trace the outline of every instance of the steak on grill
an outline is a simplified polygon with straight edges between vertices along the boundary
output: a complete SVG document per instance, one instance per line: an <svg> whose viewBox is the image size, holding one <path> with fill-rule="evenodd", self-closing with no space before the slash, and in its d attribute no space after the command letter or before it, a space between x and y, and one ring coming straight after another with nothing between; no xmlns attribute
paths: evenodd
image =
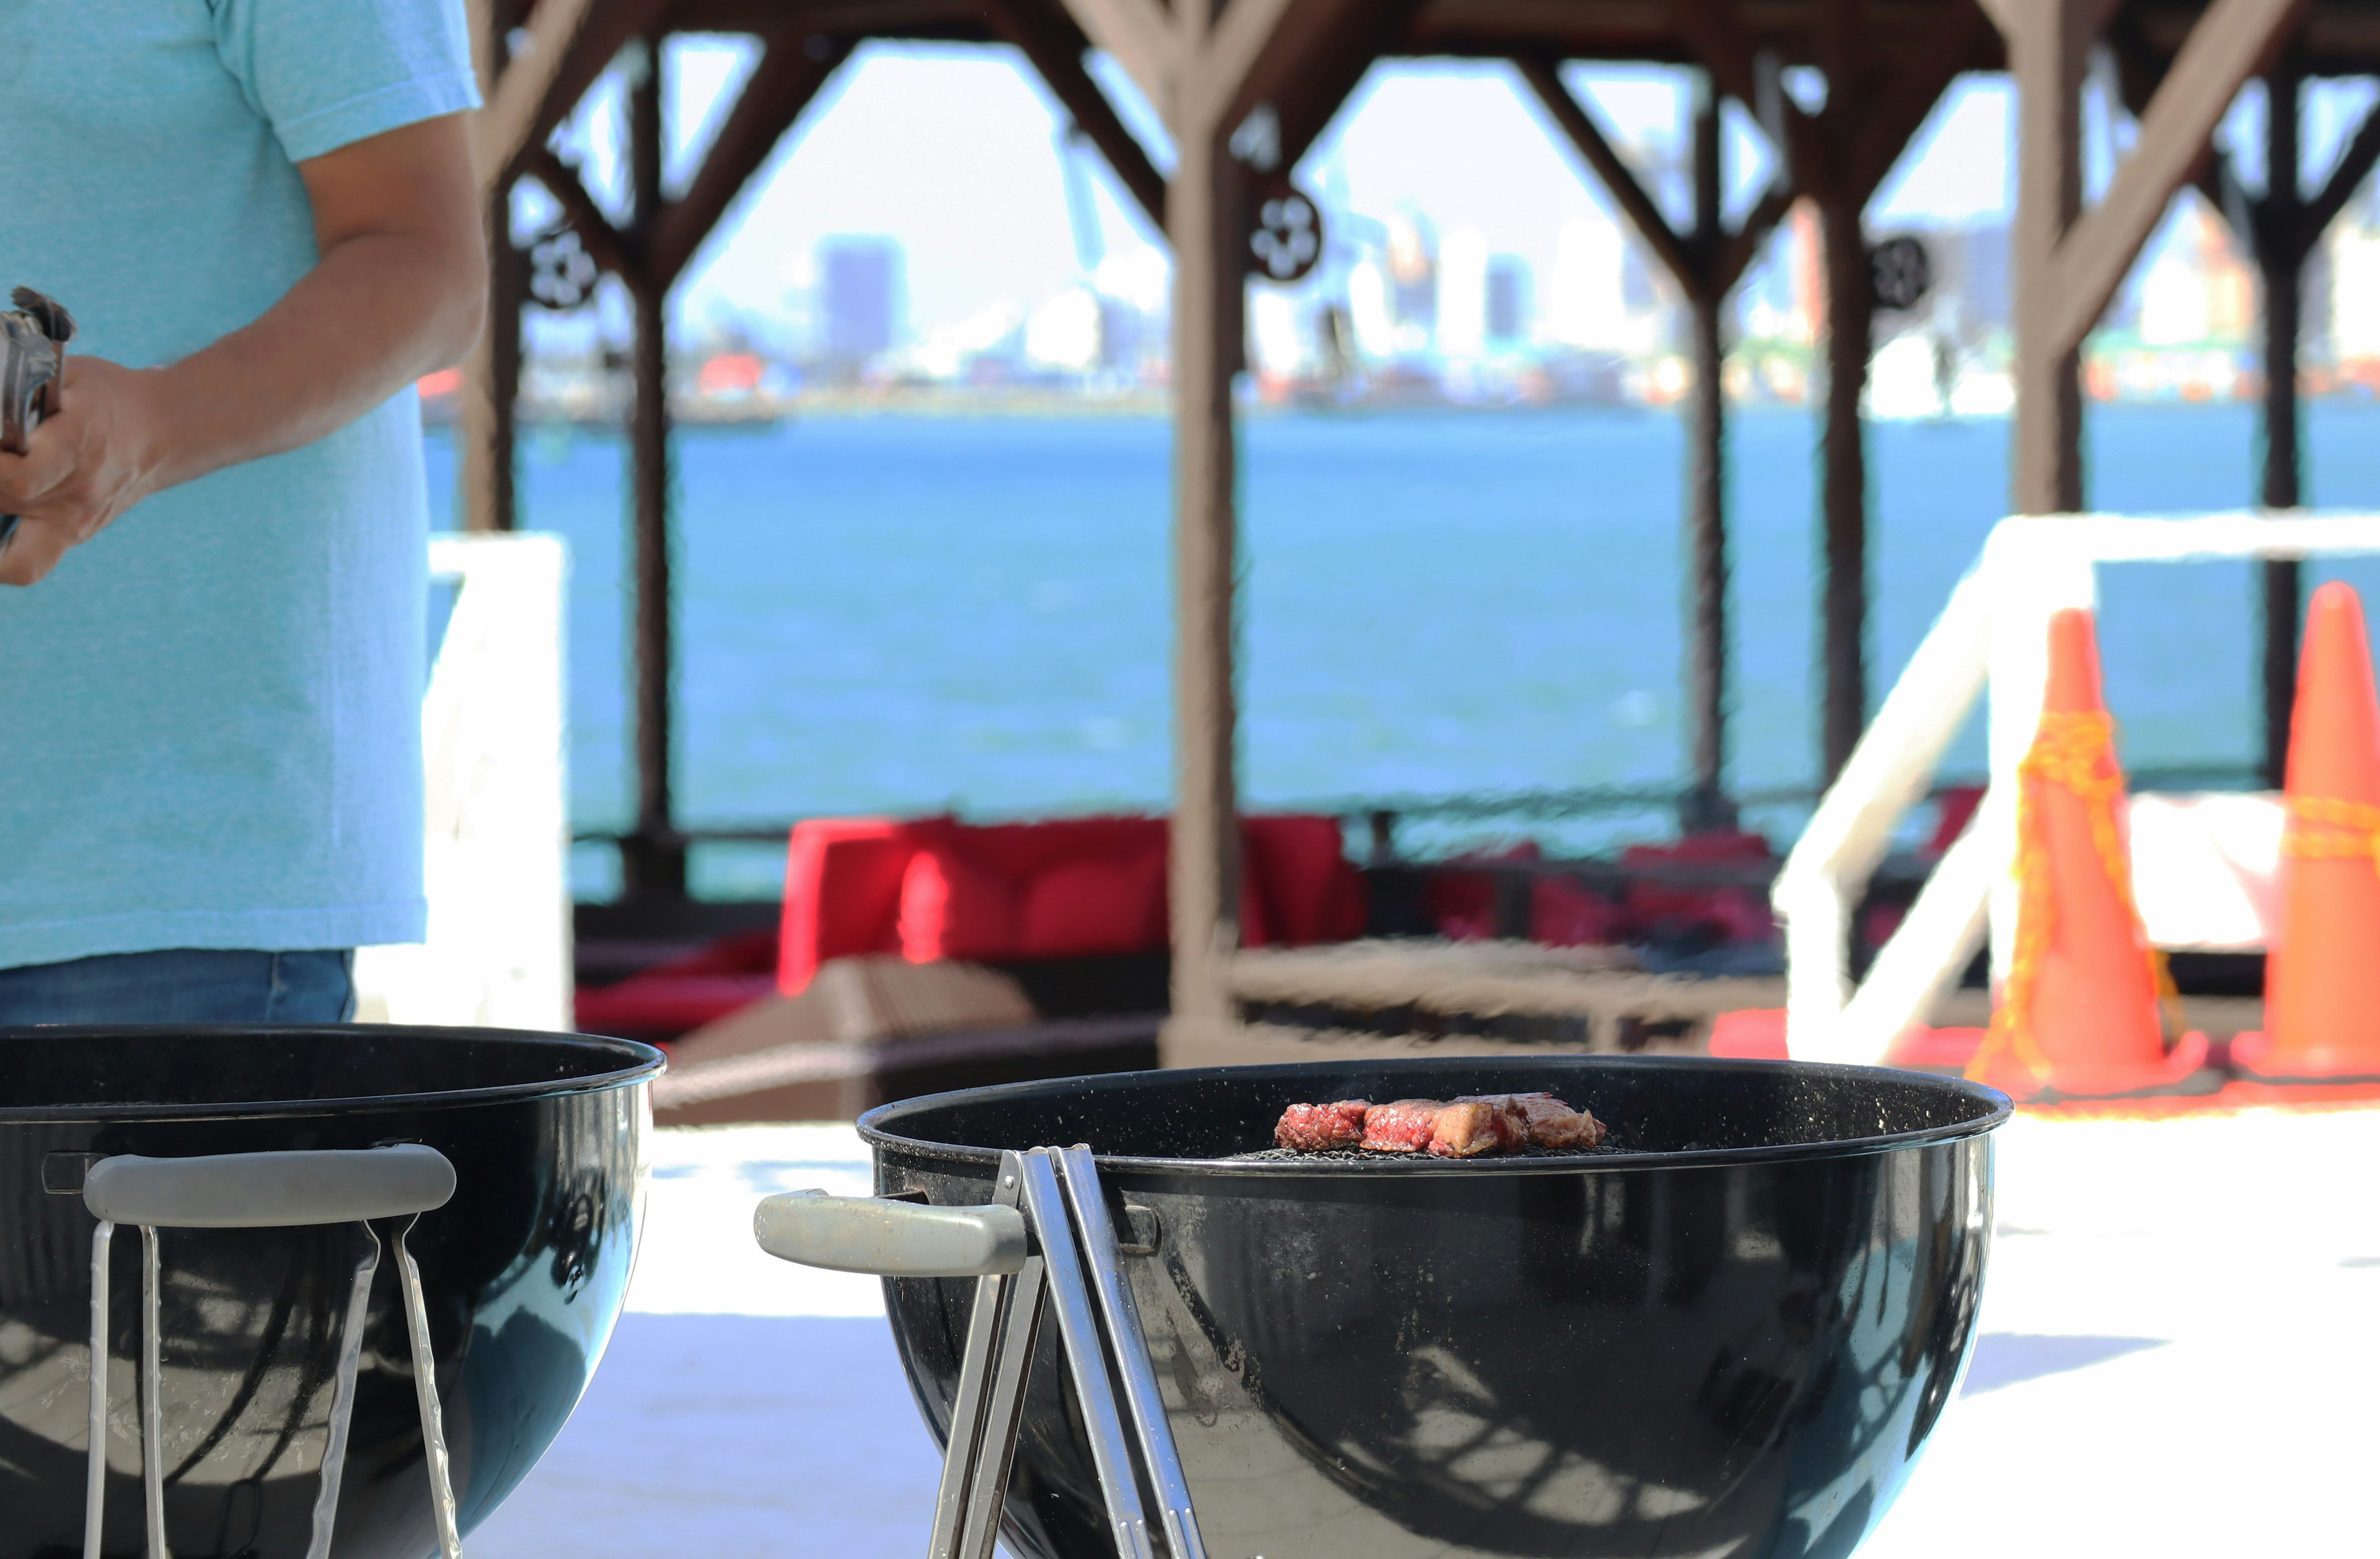
<svg viewBox="0 0 2380 1559"><path fill-rule="evenodd" d="M1547 1093L1468 1095L1451 1101L1409 1099L1377 1105L1359 1100L1289 1105L1275 1129L1276 1146L1308 1154L1358 1148L1365 1152L1402 1154L1423 1153L1440 1157L1471 1157L1496 1151L1518 1151L1525 1148L1591 1149L1600 1144L1605 1130L1587 1111L1575 1109Z"/></svg>
<svg viewBox="0 0 2380 1559"><path fill-rule="evenodd" d="M1356 1148L1363 1138L1368 1102L1357 1100L1321 1104L1291 1104L1275 1129L1276 1146L1302 1152L1319 1152Z"/></svg>
<svg viewBox="0 0 2380 1559"><path fill-rule="evenodd" d="M1481 1100L1454 1104L1433 1100L1413 1099L1375 1106L1366 1111L1361 1146L1365 1151L1404 1154L1423 1152L1440 1157L1472 1157L1505 1144L1499 1110Z"/></svg>

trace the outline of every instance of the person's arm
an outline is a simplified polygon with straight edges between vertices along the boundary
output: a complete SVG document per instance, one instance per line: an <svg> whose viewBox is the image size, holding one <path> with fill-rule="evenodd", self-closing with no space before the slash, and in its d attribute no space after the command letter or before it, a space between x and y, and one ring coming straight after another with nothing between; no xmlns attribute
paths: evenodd
<svg viewBox="0 0 2380 1559"><path fill-rule="evenodd" d="M390 130L298 164L311 201L319 262L258 320L170 366L142 370L69 352L62 413L37 428L23 456L0 455L0 513L18 513L24 521L0 557L0 584L24 586L41 581L66 553L149 495L226 466L303 446L346 426L423 375L458 362L476 340L485 314L486 267L480 210L464 117L456 114Z"/></svg>

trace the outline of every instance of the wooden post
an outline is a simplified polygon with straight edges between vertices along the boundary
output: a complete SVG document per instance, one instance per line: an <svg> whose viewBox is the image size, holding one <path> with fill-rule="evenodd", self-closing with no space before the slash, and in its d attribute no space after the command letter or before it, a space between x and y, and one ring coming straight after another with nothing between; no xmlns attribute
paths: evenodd
<svg viewBox="0 0 2380 1559"><path fill-rule="evenodd" d="M2003 36L2019 95L2019 195L2013 243L2017 351L2013 506L2022 514L2072 512L2083 506L2079 351L2184 178L2204 160L2212 132L2244 81L2268 59L2303 9L2306 0L2213 0L2200 15L2143 114L2134 150L2117 168L2102 200L2086 213L2082 208L2080 92L2087 54L2108 6L2107 0L1984 0Z"/></svg>
<svg viewBox="0 0 2380 1559"><path fill-rule="evenodd" d="M2012 508L2019 513L2070 513L2082 507L2080 340L2060 340L2056 313L2059 246L2082 208L2081 91L2091 41L2087 0L2003 0L2009 61L2018 91L2018 198L2010 255L2015 295L2015 410Z"/></svg>
<svg viewBox="0 0 2380 1559"><path fill-rule="evenodd" d="M1822 190L1818 198L1827 285L1828 336L1823 440L1822 757L1824 780L1830 785L1845 765L1864 726L1866 692L1864 649L1867 596L1866 495L1862 405L1872 343L1873 291L1863 223L1864 195L1837 186Z"/></svg>
<svg viewBox="0 0 2380 1559"><path fill-rule="evenodd" d="M1237 822L1235 662L1236 455L1232 385L1245 345L1244 176L1219 127L1183 139L1167 203L1167 225L1174 260L1172 366L1175 395L1174 649L1176 804L1172 824L1172 1017L1187 1037L1210 1042L1236 1022L1229 985L1229 961L1240 940L1240 839Z"/></svg>
<svg viewBox="0 0 2380 1559"><path fill-rule="evenodd" d="M520 309L525 290L520 259L511 245L510 220L513 178L501 173L482 185L490 291L486 325L462 367L456 419L457 518L461 529L477 533L515 529L516 515L515 436L520 359ZM492 98L507 62L510 9L485 0L474 0L468 12L474 34L474 54L483 95Z"/></svg>
<svg viewBox="0 0 2380 1559"><path fill-rule="evenodd" d="M2301 77L2293 65L2282 64L2267 73L2266 189L2252 242L2263 281L2264 365L2262 506L2269 510L2296 508L2302 502L2298 367L2306 242L2304 199L2301 186ZM2266 784L2277 789L2283 783L2296 686L2296 656L2303 566L2296 560L2272 560L2260 565L2262 734L2262 768Z"/></svg>
<svg viewBox="0 0 2380 1559"><path fill-rule="evenodd" d="M1681 237L1582 103L1562 82L1554 59L1523 54L1512 59L1517 73L1624 214L1632 228L1669 272L1688 303L1693 382L1687 402L1685 490L1687 754L1691 778L1680 821L1687 830L1731 826L1736 814L1724 788L1729 695L1723 313L1726 300L1761 244L1789 206L1788 182L1776 181L1737 226L1730 228L1723 218L1719 80L1714 71L1698 72L1693 148L1694 229Z"/></svg>
<svg viewBox="0 0 2380 1559"><path fill-rule="evenodd" d="M477 532L510 531L516 526L516 416L521 361L522 257L512 248L508 225L510 187L506 185L491 199L489 218L490 299L486 327L464 366L456 428L461 529Z"/></svg>
<svg viewBox="0 0 2380 1559"><path fill-rule="evenodd" d="M1164 116L1178 155L1163 196L1164 224L1173 253L1175 805L1171 828L1172 1018L1160 1041L1168 1065L1226 1055L1238 1026L1231 968L1240 942L1241 862L1236 785L1235 590L1238 542L1233 380L1243 363L1251 173L1292 170L1404 15L1410 0L1064 0L1087 38L1119 62Z"/></svg>
<svg viewBox="0 0 2380 1559"><path fill-rule="evenodd" d="M1727 596L1729 571L1726 506L1723 309L1728 289L1708 273L1723 243L1719 94L1708 72L1697 72L1693 148L1694 250L1705 262L1704 284L1687 288L1691 334L1692 379L1687 417L1688 696L1691 787L1682 823L1688 831L1730 826L1735 817L1724 788L1728 686Z"/></svg>
<svg viewBox="0 0 2380 1559"><path fill-rule="evenodd" d="M633 600L632 639L635 658L634 743L638 806L633 834L622 841L625 896L631 899L682 898L686 888L686 847L674 835L671 785L673 652L669 508L671 489L666 323L667 284L646 264L625 277L634 310L633 385L627 429L631 465ZM634 233L640 256L650 255L650 238L661 211L662 116L661 77L664 32L646 34L642 69L631 72L627 114Z"/></svg>

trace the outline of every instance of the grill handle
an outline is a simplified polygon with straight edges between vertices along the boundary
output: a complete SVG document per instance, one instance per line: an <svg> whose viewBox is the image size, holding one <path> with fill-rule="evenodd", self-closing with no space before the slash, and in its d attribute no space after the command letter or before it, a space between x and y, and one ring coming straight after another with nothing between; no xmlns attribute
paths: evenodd
<svg viewBox="0 0 2380 1559"><path fill-rule="evenodd" d="M754 1215L754 1235L762 1251L788 1262L832 1270L899 1277L983 1276L1018 1272L1029 1253L1025 1220L1016 1208L1005 1206L937 1207L885 1199L832 1197L819 1190L774 1194L760 1202Z"/></svg>
<svg viewBox="0 0 2380 1559"><path fill-rule="evenodd" d="M407 1143L370 1149L276 1151L169 1158L126 1154L101 1159L89 1169L81 1192L88 1210L103 1222L151 1227L240 1228L318 1226L416 1215L445 1205L457 1185L454 1166L443 1154L424 1144Z"/></svg>

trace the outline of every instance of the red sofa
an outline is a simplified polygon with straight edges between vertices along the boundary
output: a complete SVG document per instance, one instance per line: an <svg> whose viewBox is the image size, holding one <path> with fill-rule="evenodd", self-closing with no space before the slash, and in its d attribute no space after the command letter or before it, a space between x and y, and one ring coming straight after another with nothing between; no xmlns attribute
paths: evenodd
<svg viewBox="0 0 2380 1559"><path fill-rule="evenodd" d="M783 909L778 931L723 938L687 956L577 995L577 1023L588 1032L666 1040L701 1027L775 990L796 995L828 959L868 953L899 953L916 961L953 959L1000 961L1152 952L1167 947L1167 822L1160 817L1104 816L973 827L952 820L822 819L798 825L790 839ZM1243 818L1242 942L1256 946L1343 940L1362 934L1368 911L1365 883L1345 857L1338 821L1310 815Z"/></svg>
<svg viewBox="0 0 2380 1559"><path fill-rule="evenodd" d="M778 966L779 987L788 995L800 991L827 959L866 952L898 952L917 962L950 958L993 961L1156 951L1168 945L1168 824L1162 817L1099 816L1030 823L971 826L953 820L830 819L799 824L791 839ZM1362 934L1367 911L1364 880L1345 858L1340 824L1330 817L1299 815L1243 818L1242 943L1246 946L1295 945L1345 939Z"/></svg>

